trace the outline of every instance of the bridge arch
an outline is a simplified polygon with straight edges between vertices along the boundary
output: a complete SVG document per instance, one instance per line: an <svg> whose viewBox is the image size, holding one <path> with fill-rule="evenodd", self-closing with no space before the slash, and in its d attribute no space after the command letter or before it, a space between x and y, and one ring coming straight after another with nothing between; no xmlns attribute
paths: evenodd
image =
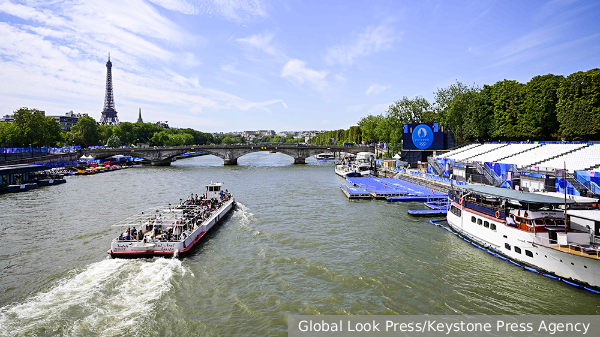
<svg viewBox="0 0 600 337"><path fill-rule="evenodd" d="M329 147L304 145L306 146L294 145L285 145L260 144L256 145L218 145L174 147L137 148L99 149L92 149L82 150L82 153L88 155L101 159L110 157L116 155L130 155L150 160L153 165L170 165L171 159L178 155L191 152L202 152L208 154L214 155L223 159L225 165L237 165L237 159L242 156L252 152L269 151L273 151L291 156L294 160L294 164L305 164L307 158L323 152L341 152L356 153L370 150L370 148L360 147L349 147L333 146Z"/></svg>

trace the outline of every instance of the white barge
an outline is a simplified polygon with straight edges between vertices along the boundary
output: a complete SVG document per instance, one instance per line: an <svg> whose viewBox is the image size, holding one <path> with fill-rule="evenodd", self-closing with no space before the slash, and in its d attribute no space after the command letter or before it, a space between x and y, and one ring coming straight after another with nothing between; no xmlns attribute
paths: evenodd
<svg viewBox="0 0 600 337"><path fill-rule="evenodd" d="M111 248L106 252L113 257L141 257L182 255L190 251L200 240L207 233L219 223L231 209L235 207L235 200L228 191L222 191L223 183L211 183L206 186L206 193L200 196L194 195L175 206L152 208L142 212L113 226L120 228L120 235L111 242Z"/></svg>
<svg viewBox="0 0 600 337"><path fill-rule="evenodd" d="M512 260L517 261L551 275L583 285L600 288L600 222L589 221L587 226L581 226L571 215L573 209L591 209L585 212L600 213L591 203L598 203L597 200L584 202L531 193L526 193L508 189L485 186L468 185L457 187L449 193L451 205L447 215L447 221L452 228L466 237Z"/></svg>

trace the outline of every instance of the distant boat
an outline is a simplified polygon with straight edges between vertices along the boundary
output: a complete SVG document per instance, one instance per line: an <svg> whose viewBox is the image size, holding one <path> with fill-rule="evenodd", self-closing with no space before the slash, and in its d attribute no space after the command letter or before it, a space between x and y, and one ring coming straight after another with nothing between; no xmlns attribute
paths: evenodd
<svg viewBox="0 0 600 337"><path fill-rule="evenodd" d="M332 153L323 153L315 155L315 158L318 160L335 160L335 155Z"/></svg>

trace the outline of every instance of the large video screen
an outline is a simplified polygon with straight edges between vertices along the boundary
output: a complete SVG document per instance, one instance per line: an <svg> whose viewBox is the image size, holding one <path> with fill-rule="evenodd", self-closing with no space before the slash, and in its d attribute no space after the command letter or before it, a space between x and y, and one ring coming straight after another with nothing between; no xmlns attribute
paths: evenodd
<svg viewBox="0 0 600 337"><path fill-rule="evenodd" d="M440 128L438 123L424 123L420 124L403 124L403 148L406 150L444 150L444 135Z"/></svg>

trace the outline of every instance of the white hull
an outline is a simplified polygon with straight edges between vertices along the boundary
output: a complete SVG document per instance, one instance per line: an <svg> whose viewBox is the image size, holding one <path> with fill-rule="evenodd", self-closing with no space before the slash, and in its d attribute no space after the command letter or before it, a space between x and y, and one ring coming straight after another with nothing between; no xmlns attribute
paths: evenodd
<svg viewBox="0 0 600 337"><path fill-rule="evenodd" d="M537 234L520 230L506 225L504 221L462 206L454 202L451 204L462 210L460 217L449 211L447 215L447 220L450 226L456 231L492 250L496 251L509 258L565 279L570 279L579 283L584 283L596 287L600 287L600 259L582 255L572 254L549 247L548 240L544 240L543 233ZM477 223L478 218L491 224L488 228ZM492 230L491 223L496 225L496 230ZM472 222L471 218L475 216L475 222ZM519 248L522 253L517 253Z"/></svg>

